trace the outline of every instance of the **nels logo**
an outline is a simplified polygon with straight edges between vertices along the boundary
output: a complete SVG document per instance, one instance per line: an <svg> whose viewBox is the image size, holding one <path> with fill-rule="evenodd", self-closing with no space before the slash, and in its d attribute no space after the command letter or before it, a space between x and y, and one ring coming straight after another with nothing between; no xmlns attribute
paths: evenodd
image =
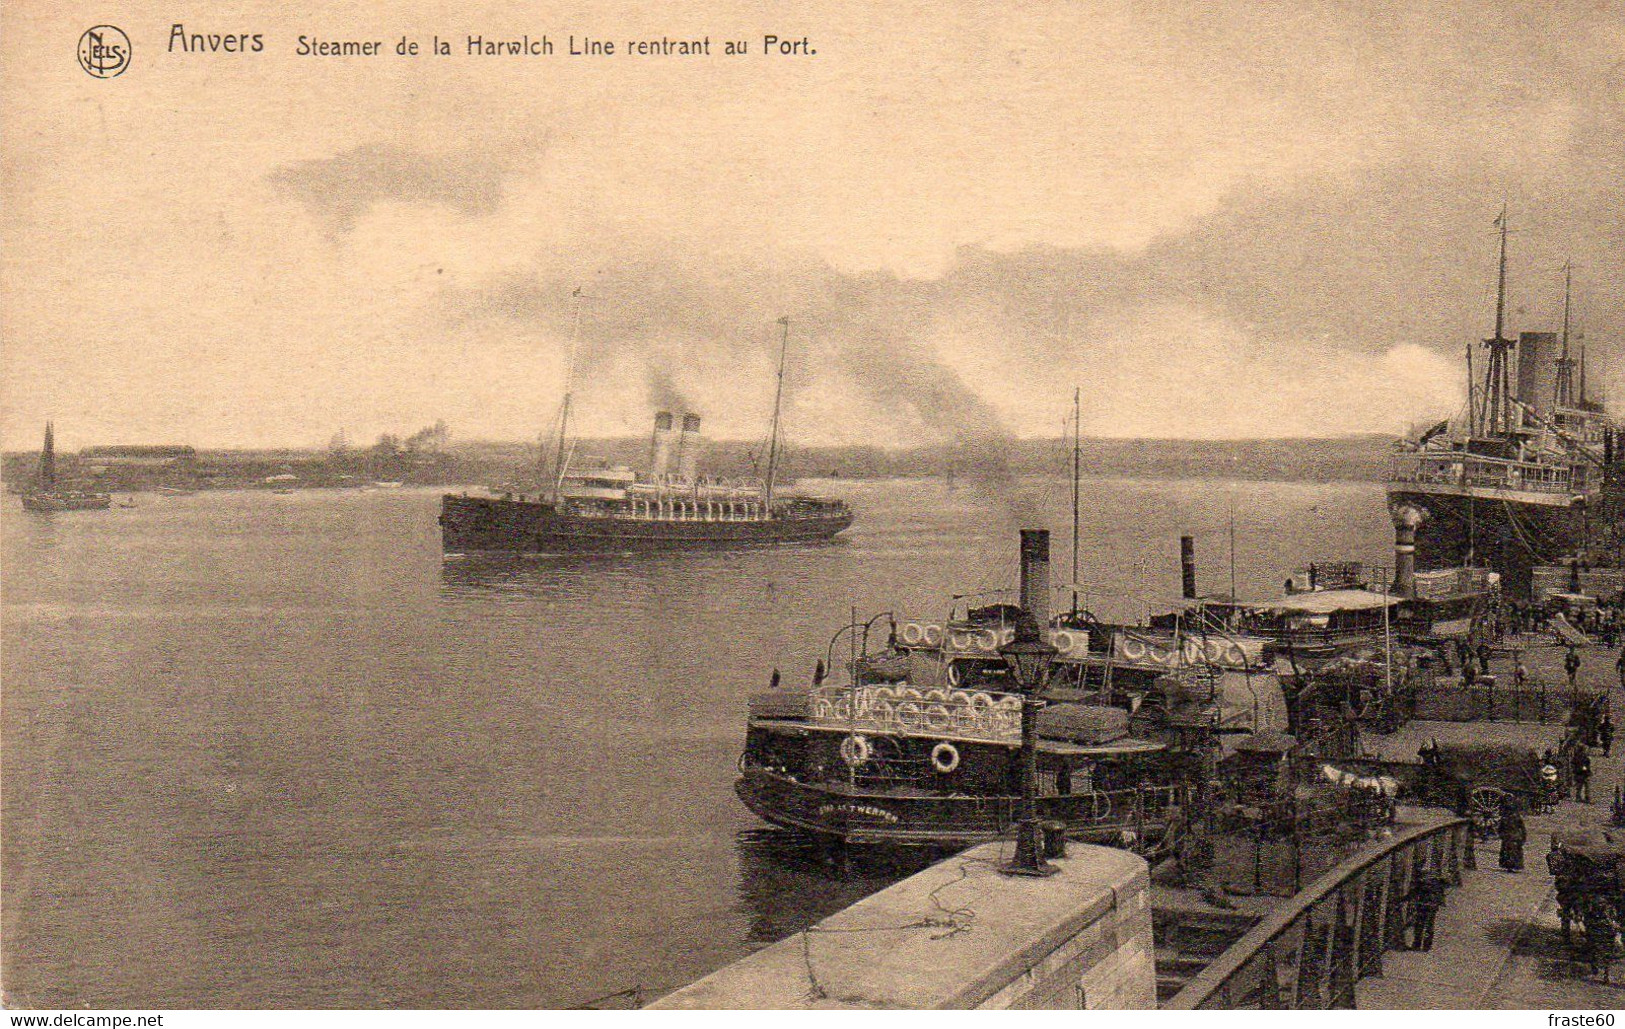
<svg viewBox="0 0 1625 1029"><path fill-rule="evenodd" d="M86 30L80 38L77 49L78 60L82 68L91 76L104 79L118 76L128 68L132 53L130 40L121 29L110 25L99 25Z"/></svg>

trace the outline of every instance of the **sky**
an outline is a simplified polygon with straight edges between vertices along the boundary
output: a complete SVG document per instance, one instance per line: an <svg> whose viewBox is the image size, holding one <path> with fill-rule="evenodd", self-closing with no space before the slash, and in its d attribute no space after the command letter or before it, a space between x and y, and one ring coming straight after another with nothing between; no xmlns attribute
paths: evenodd
<svg viewBox="0 0 1625 1029"><path fill-rule="evenodd" d="M1059 435L1077 387L1087 435L1212 438L1398 432L1452 413L1465 395L1464 350L1493 329L1498 210L1509 207L1509 329L1557 328L1565 260L1574 262L1574 323L1588 342L1593 392L1625 387L1625 24L1618 4L907 3L572 4L235 4L228 15L204 5L131 3L115 17L135 47L128 72L103 81L73 60L79 33L110 16L103 5L66 2L0 11L5 206L0 254L0 443L31 449L50 418L61 445L178 441L200 446L322 446L339 431L359 444L445 419L456 438L533 439L549 430L568 379L583 435L642 434L658 408L699 413L710 435L753 440L767 432L781 325L789 318L786 430L799 443L915 444L988 434ZM590 58L564 55L568 36L615 40L667 37L749 41L744 57ZM261 53L172 54L165 48L175 22L194 33L261 33ZM553 57L469 58L465 37L518 38L552 38ZM298 56L298 35L383 41L378 58ZM450 39L455 57L394 57L400 36ZM812 56L762 55L762 34L811 40Z"/></svg>

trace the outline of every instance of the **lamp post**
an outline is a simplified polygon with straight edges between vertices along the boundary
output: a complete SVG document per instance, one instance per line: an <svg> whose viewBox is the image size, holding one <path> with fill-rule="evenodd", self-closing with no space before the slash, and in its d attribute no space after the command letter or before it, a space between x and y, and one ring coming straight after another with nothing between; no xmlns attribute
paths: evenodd
<svg viewBox="0 0 1625 1029"><path fill-rule="evenodd" d="M1036 741L1036 716L1044 703L1039 697L1047 682L1051 668L1058 651L1044 639L1037 622L1030 613L1023 611L1017 621L1013 640L999 650L1014 678L1022 699L1020 751L1021 788L1016 851L1012 862L999 869L1005 874L1040 877L1054 874L1058 870L1044 859L1040 825L1036 809L1037 779Z"/></svg>

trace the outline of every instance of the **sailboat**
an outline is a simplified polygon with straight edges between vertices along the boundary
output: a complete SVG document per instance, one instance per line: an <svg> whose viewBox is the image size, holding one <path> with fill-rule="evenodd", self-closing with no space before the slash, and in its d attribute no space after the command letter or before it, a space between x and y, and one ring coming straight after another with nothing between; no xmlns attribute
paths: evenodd
<svg viewBox="0 0 1625 1029"><path fill-rule="evenodd" d="M680 424L669 410L656 413L647 474L642 477L626 466L573 467L574 450L570 437L574 343L559 417L554 459L543 489L534 496L508 494L492 497L443 495L440 519L444 552L622 553L627 551L726 548L827 541L851 525L854 515L844 502L781 492L778 486L782 402L789 329L789 318L779 319L782 331L766 478L727 479L700 474L700 416L684 412Z"/></svg>
<svg viewBox="0 0 1625 1029"><path fill-rule="evenodd" d="M47 512L74 510L101 510L111 507L111 496L105 493L72 491L58 489L55 462L53 424L46 422L39 472L39 488L34 492L24 494L21 499L23 508L30 511Z"/></svg>

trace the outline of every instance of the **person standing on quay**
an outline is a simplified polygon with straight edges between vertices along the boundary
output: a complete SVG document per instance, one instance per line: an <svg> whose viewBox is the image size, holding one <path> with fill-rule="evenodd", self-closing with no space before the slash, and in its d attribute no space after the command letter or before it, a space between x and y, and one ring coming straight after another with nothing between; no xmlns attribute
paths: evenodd
<svg viewBox="0 0 1625 1029"><path fill-rule="evenodd" d="M1413 901L1413 950L1430 951L1433 943L1436 915L1444 900L1446 884L1443 878L1435 872L1429 871L1419 876L1408 898Z"/></svg>
<svg viewBox="0 0 1625 1029"><path fill-rule="evenodd" d="M1577 677L1581 667L1581 659L1572 644L1568 649L1564 661L1564 667L1567 674L1571 695L1577 688Z"/></svg>
<svg viewBox="0 0 1625 1029"><path fill-rule="evenodd" d="M1625 690L1625 647L1622 648L1616 663L1616 669L1620 682L1621 688Z"/></svg>
<svg viewBox="0 0 1625 1029"><path fill-rule="evenodd" d="M1524 847L1527 840L1527 829L1519 811L1519 803L1515 795L1508 795L1501 804L1498 832L1500 840L1499 862L1504 871L1516 873L1521 872L1524 866Z"/></svg>
<svg viewBox="0 0 1625 1029"><path fill-rule="evenodd" d="M1571 761L1571 771L1574 784L1574 798L1577 803L1590 803L1589 782L1591 774L1591 761L1585 744L1578 744L1575 749Z"/></svg>
<svg viewBox="0 0 1625 1029"><path fill-rule="evenodd" d="M1615 728L1610 715L1605 711L1599 723L1597 731L1599 744L1604 758L1609 757L1615 733Z"/></svg>

